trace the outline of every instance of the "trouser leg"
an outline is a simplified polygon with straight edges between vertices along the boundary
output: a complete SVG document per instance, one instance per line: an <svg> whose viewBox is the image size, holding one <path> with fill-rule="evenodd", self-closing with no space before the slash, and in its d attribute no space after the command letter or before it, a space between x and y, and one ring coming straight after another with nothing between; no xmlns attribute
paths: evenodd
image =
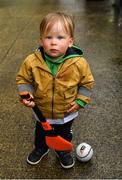
<svg viewBox="0 0 122 180"><path fill-rule="evenodd" d="M55 132L62 137L67 140L70 141L72 140L72 130L71 129L73 121L74 120L70 121L64 124L58 125L53 125Z"/></svg>
<svg viewBox="0 0 122 180"><path fill-rule="evenodd" d="M45 134L41 124L40 122L36 122L35 133L35 147L40 149L43 148L48 148L48 146L46 144L45 138Z"/></svg>

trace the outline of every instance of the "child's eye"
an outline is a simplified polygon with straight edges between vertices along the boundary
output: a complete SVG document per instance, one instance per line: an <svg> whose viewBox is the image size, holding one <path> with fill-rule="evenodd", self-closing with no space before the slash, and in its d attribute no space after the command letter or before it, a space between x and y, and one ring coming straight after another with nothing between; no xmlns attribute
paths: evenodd
<svg viewBox="0 0 122 180"><path fill-rule="evenodd" d="M53 37L49 36L46 36L47 39L51 39Z"/></svg>
<svg viewBox="0 0 122 180"><path fill-rule="evenodd" d="M60 40L61 39L65 39L63 38L65 37L61 36L56 37Z"/></svg>

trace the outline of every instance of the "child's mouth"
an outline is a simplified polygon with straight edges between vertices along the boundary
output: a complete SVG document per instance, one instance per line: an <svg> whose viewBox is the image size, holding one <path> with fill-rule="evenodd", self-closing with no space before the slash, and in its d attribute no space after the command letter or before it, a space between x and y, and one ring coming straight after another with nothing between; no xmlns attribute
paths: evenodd
<svg viewBox="0 0 122 180"><path fill-rule="evenodd" d="M59 51L56 49L51 49L50 51L53 53L57 53Z"/></svg>

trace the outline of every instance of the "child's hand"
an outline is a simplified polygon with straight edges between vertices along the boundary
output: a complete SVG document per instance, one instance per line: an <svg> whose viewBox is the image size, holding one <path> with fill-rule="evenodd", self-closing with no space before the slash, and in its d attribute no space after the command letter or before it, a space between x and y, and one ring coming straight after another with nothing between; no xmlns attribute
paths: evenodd
<svg viewBox="0 0 122 180"><path fill-rule="evenodd" d="M33 95L30 94L30 99L26 100L28 99L22 99L21 101L25 106L30 107L31 107L31 108L35 106L35 102L32 100L34 99Z"/></svg>
<svg viewBox="0 0 122 180"><path fill-rule="evenodd" d="M71 106L69 110L66 112L71 113L78 111L81 107L79 106L81 105L79 105L74 101L69 105Z"/></svg>

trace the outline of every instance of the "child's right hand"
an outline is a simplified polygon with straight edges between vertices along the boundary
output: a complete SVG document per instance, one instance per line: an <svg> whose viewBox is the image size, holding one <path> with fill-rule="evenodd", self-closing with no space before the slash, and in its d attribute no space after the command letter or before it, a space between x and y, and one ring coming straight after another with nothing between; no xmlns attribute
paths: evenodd
<svg viewBox="0 0 122 180"><path fill-rule="evenodd" d="M27 100L28 99L22 99L21 102L27 107L31 107L32 109L35 105L35 102L32 100L34 99L33 95L30 94L30 96L31 98Z"/></svg>

